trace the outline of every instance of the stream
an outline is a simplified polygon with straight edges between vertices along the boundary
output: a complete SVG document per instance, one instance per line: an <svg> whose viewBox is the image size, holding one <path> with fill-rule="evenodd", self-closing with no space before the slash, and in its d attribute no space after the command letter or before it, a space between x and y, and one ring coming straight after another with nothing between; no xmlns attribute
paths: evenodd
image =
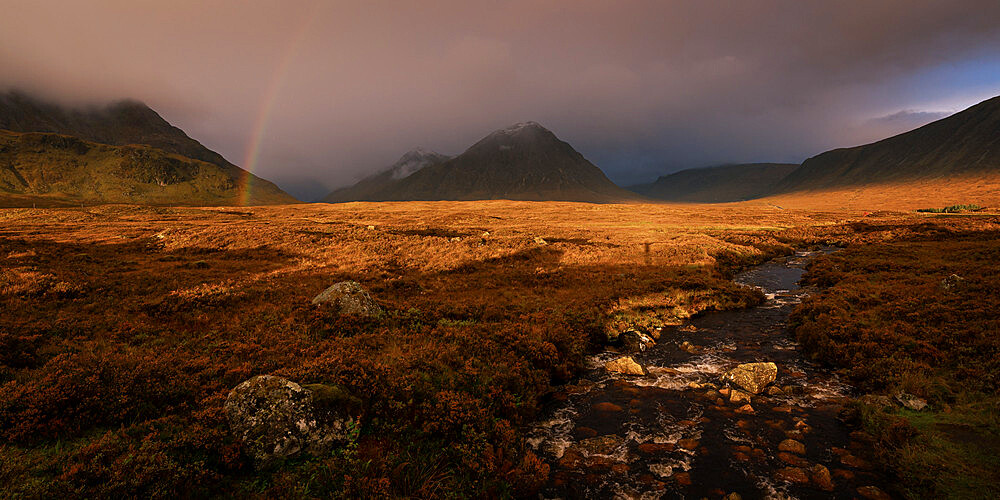
<svg viewBox="0 0 1000 500"><path fill-rule="evenodd" d="M709 313L663 329L655 346L630 356L649 370L649 376L628 376L608 372L603 365L625 354L609 351L590 357L590 368L581 378L558 391L528 433L528 443L552 467L549 482L541 491L542 498L880 498L886 482L864 458L871 447L864 434L853 432L837 418L852 390L829 371L807 360L784 325L791 311L812 290L797 285L810 258L833 249L827 248L773 260L736 276L735 282L761 289L768 299L757 308ZM778 369L775 382L749 401L730 401L731 393L720 377L740 363L774 362Z"/></svg>

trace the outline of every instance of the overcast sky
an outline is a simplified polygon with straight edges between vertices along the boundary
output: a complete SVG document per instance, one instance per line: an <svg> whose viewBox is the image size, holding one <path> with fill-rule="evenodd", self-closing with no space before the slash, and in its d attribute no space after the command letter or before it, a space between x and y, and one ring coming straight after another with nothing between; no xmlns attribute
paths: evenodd
<svg viewBox="0 0 1000 500"><path fill-rule="evenodd" d="M1000 3L995 0L733 1L528 0L524 1L282 1L0 0L0 84L73 103L132 98L143 101L209 148L306 199L388 166L416 145L454 155L493 130L520 121L535 120L565 139L622 185L650 180L677 169L731 162L800 161L829 148L858 145L901 132L1000 94Z"/></svg>

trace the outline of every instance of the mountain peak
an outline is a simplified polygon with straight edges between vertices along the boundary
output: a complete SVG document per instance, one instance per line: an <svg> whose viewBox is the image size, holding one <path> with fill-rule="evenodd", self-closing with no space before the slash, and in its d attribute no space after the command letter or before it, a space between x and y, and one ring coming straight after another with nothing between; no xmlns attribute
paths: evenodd
<svg viewBox="0 0 1000 500"><path fill-rule="evenodd" d="M635 195L620 188L610 181L600 169L550 131L535 122L527 121L494 131L456 157L431 164L421 165L413 171L405 162L419 157L416 150L405 155L390 172L391 176L384 173L363 180L353 186L337 190L325 199L330 202L349 201L458 200L502 199L607 202L635 199Z"/></svg>
<svg viewBox="0 0 1000 500"><path fill-rule="evenodd" d="M534 134L540 132L545 132L552 133L536 122L532 121L527 121L514 124L499 130L494 131L490 136L515 137L527 134Z"/></svg>
<svg viewBox="0 0 1000 500"><path fill-rule="evenodd" d="M448 160L450 157L436 152L427 150L421 147L417 147L407 152L394 164L390 168L391 178L395 180L402 179L411 175L424 167Z"/></svg>

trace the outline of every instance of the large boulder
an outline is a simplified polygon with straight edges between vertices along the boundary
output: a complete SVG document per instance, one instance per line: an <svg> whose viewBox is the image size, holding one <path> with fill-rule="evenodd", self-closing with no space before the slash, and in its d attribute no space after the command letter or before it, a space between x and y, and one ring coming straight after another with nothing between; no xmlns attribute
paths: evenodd
<svg viewBox="0 0 1000 500"><path fill-rule="evenodd" d="M244 444L249 455L259 462L267 462L296 455L300 453L321 454L350 439L351 433L356 427L361 410L360 401L336 386L316 384L304 387L280 377L265 375L254 377L240 384L230 392L224 406L231 430Z"/></svg>
<svg viewBox="0 0 1000 500"><path fill-rule="evenodd" d="M358 283L354 281L342 281L331 286L318 295L312 300L312 304L321 304L328 303L336 307L340 314L363 316L375 316L381 314L381 309L364 288Z"/></svg>
<svg viewBox="0 0 1000 500"><path fill-rule="evenodd" d="M775 381L777 374L777 367L775 363L771 362L764 362L760 363L753 363L741 364L725 373L722 380L730 382L748 392L752 394L758 394L766 388L766 386Z"/></svg>
<svg viewBox="0 0 1000 500"><path fill-rule="evenodd" d="M643 376L648 374L647 370L630 356L625 356L605 363L605 367L607 371L628 375Z"/></svg>
<svg viewBox="0 0 1000 500"><path fill-rule="evenodd" d="M623 351L632 353L642 352L655 345L655 341L649 336L635 330L629 330L619 335L619 340L621 343Z"/></svg>

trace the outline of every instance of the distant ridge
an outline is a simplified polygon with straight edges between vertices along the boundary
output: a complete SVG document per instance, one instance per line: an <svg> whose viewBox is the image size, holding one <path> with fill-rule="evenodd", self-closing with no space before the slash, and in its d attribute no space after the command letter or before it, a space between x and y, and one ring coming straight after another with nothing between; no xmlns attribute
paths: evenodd
<svg viewBox="0 0 1000 500"><path fill-rule="evenodd" d="M196 205L245 203L256 204L293 203L297 201L272 183L243 170L173 126L148 107L138 101L121 101L106 106L74 109L43 101L16 91L0 92L0 129L12 132L3 135L3 148L0 152L0 168L8 179L20 177L26 183L10 183L0 187L0 197L22 200L35 196L42 196L41 201L52 201L64 196L67 202L116 202ZM133 185L135 180L150 177L141 168L152 172L172 170L170 177L193 188L185 192ZM72 179L72 189L67 185L48 183L49 178ZM130 149L96 148L96 144L118 147L143 146ZM112 185L127 190L118 195L108 190ZM237 193L248 181L251 188L249 194ZM120 162L117 157L142 160ZM194 168L179 167L185 161ZM92 182L80 184L84 178L91 178ZM55 186L69 190L64 192L58 191Z"/></svg>
<svg viewBox="0 0 1000 500"><path fill-rule="evenodd" d="M382 190L388 185L405 178L425 167L447 161L451 157L421 148L417 148L406 153L394 164L387 170L368 177L351 186L335 190L322 200L328 202L371 201L378 201Z"/></svg>
<svg viewBox="0 0 1000 500"><path fill-rule="evenodd" d="M600 169L587 160L567 143L558 139L553 133L535 122L523 122L491 133L458 156L439 163L429 164L402 178L369 178L350 188L356 193L363 190L365 195L353 198L373 201L512 199L510 200L613 202L640 198L612 183ZM339 190L328 197L326 201L350 201L343 194L346 190Z"/></svg>
<svg viewBox="0 0 1000 500"><path fill-rule="evenodd" d="M759 197L772 189L775 184L799 166L795 164L769 163L754 163L750 164L736 164L683 170L658 178L655 182L632 186L627 189L651 198L668 201L701 203L716 203L742 201Z"/></svg>
<svg viewBox="0 0 1000 500"><path fill-rule="evenodd" d="M993 176L1000 174L1000 97L994 97L955 114L913 130L871 144L850 148L835 149L810 158L776 185L773 194L807 191L818 191L876 184L901 184L913 181L941 180L946 181L960 177Z"/></svg>

